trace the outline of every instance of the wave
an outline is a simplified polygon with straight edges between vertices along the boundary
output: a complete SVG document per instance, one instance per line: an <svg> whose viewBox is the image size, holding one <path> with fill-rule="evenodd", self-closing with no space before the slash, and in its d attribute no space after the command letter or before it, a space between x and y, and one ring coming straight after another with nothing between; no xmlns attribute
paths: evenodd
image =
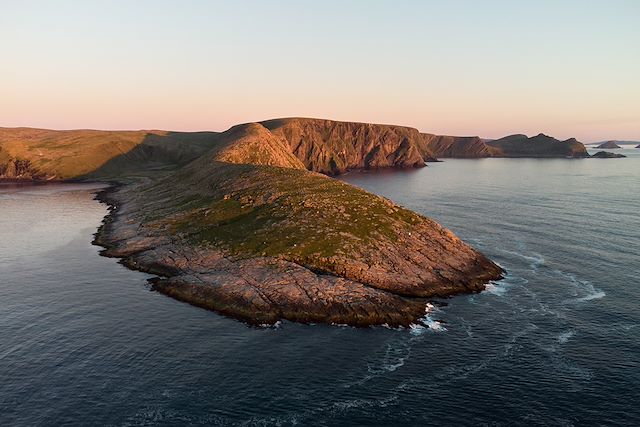
<svg viewBox="0 0 640 427"><path fill-rule="evenodd" d="M606 296L606 294L604 291L598 290L594 288L593 292L583 297L579 298L578 298L574 301L580 302L584 302L593 300L600 299Z"/></svg>
<svg viewBox="0 0 640 427"><path fill-rule="evenodd" d="M485 290L483 292L491 294L498 296L502 296L506 293L508 289L507 288L504 284L499 284L494 282L490 282L485 286Z"/></svg>
<svg viewBox="0 0 640 427"><path fill-rule="evenodd" d="M501 297L505 295L508 290L515 286L522 286L528 284L529 280L523 277L519 276L515 276L507 273L503 279L495 282L493 281L485 285L485 289L482 293L490 294Z"/></svg>
<svg viewBox="0 0 640 427"><path fill-rule="evenodd" d="M564 344L569 341L569 339L575 335L575 333L573 330L569 330L560 334L557 336L557 340L560 344Z"/></svg>
<svg viewBox="0 0 640 427"><path fill-rule="evenodd" d="M571 273L566 273L559 270L554 270L553 272L562 277L568 280L570 285L574 287L575 291L573 295L577 298L570 299L565 302L586 302L603 298L607 295L605 292L597 288L587 280L581 280Z"/></svg>
<svg viewBox="0 0 640 427"><path fill-rule="evenodd" d="M500 249L500 252L511 255L515 257L528 262L530 267L533 271L537 271L540 266L545 265L546 261L545 257L538 253L532 252L528 254L521 252L508 250L504 249Z"/></svg>
<svg viewBox="0 0 640 427"><path fill-rule="evenodd" d="M418 323L410 325L410 331L412 335L420 335L426 331L439 332L443 332L447 330L443 325L443 322L434 318L433 319L433 314L437 313L442 310L436 306L432 303L427 303L425 307L425 316L420 319Z"/></svg>

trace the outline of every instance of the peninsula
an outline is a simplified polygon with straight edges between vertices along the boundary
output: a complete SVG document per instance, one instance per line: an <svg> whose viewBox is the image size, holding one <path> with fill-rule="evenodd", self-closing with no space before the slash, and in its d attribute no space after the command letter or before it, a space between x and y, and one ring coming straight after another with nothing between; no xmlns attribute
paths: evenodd
<svg viewBox="0 0 640 427"><path fill-rule="evenodd" d="M496 140L426 134L409 127L295 118L237 125L224 132L104 131L85 130L59 131L24 128L0 128L0 179L43 180L97 180L116 184L97 196L111 207L94 241L105 248L103 255L121 258L123 265L159 276L153 280L154 289L175 298L256 324L269 324L281 319L366 326L375 324L408 325L422 318L427 298L479 291L490 281L502 278L503 269L435 222L384 199L329 177L354 169L422 167L440 157L589 157L583 145L574 139L562 141L540 134L532 139L519 134Z"/></svg>

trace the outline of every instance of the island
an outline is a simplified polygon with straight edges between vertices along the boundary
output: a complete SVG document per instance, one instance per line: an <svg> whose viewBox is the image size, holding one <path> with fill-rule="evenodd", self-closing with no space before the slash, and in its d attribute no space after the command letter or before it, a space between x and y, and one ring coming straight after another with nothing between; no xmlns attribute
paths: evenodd
<svg viewBox="0 0 640 427"><path fill-rule="evenodd" d="M597 146L596 148L601 149L621 149L621 147L615 142L617 141L609 140L611 141L607 141Z"/></svg>
<svg viewBox="0 0 640 427"><path fill-rule="evenodd" d="M504 270L433 220L331 177L353 169L418 168L440 157L589 157L584 146L574 139L560 141L542 134L531 138L518 134L496 140L427 134L409 127L299 118L289 118L237 125L224 132L113 131L78 130L64 131L24 128L0 128L0 179L37 180L84 180L108 182L113 185L96 196L109 205L109 213L95 236L95 243L104 247L103 256L118 257L125 266L155 275L152 288L174 298L255 324L271 324L281 319L362 326L375 325L406 326L421 320L428 298L482 291L488 282L501 279Z"/></svg>
<svg viewBox="0 0 640 427"><path fill-rule="evenodd" d="M591 156L591 157L596 158L624 158L627 156L618 153L614 153L603 151L599 151Z"/></svg>

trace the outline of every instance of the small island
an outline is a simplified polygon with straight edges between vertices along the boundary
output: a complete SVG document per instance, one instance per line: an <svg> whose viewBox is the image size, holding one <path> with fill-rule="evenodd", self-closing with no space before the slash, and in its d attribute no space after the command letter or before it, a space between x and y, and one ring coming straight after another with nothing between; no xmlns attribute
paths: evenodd
<svg viewBox="0 0 640 427"><path fill-rule="evenodd" d="M614 158L624 158L627 156L618 153L614 153L603 151L599 151L591 156L591 157L596 158L607 158L605 159Z"/></svg>
<svg viewBox="0 0 640 427"><path fill-rule="evenodd" d="M617 142L612 140L603 143L597 146L596 148L601 149L621 149L621 147L616 143Z"/></svg>

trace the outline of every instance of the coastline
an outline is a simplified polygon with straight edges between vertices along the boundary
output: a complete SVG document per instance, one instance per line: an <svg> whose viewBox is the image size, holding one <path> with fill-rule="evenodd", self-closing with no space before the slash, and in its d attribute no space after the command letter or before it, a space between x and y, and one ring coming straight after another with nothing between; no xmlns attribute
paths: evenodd
<svg viewBox="0 0 640 427"><path fill-rule="evenodd" d="M237 319L252 325L269 325L283 319L304 323L345 324L355 326L387 325L393 327L421 324L429 298L481 292L490 281L502 279L503 270L498 267L478 279L471 279L464 286L442 283L430 293L423 296L407 295L373 287L367 284L319 271L282 259L267 257L238 258L217 248L192 247L174 236L150 235L134 220L132 202L121 194L131 189L125 184L111 182L110 186L97 192L95 199L107 205L108 211L94 236L93 244L104 248L100 255L119 259L119 263L130 269L152 274L157 277L149 279L152 289L175 299ZM487 260L488 264L477 267L483 269L494 264Z"/></svg>

